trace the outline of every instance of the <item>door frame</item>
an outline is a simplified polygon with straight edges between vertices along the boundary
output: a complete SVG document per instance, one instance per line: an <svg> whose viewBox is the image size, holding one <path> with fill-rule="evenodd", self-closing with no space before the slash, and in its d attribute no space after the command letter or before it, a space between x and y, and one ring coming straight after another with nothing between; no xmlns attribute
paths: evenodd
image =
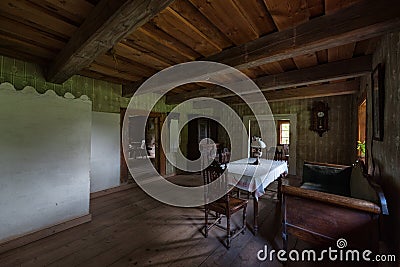
<svg viewBox="0 0 400 267"><path fill-rule="evenodd" d="M129 179L128 180L129 174L129 170L125 158L123 151L122 138L122 131L124 118L127 110L126 108L120 108L120 183L123 184L127 183ZM166 176L166 157L162 147L158 145L156 156L158 156L159 164L159 170L157 170L161 175ZM158 112L151 112L148 117L158 117L158 139L160 143L161 137L161 131L163 124L166 120L167 114ZM141 112L146 115L145 111L135 110L135 113L141 114Z"/></svg>
<svg viewBox="0 0 400 267"><path fill-rule="evenodd" d="M296 175L297 159L296 161L297 155L297 114L274 114L272 115L260 115L258 116L260 120L272 120L272 118L275 122L279 120L289 120L290 122L290 145L289 168L289 174L294 175ZM256 119L254 115L245 115L247 116L243 116L243 122L247 129L250 120L251 121L257 120Z"/></svg>

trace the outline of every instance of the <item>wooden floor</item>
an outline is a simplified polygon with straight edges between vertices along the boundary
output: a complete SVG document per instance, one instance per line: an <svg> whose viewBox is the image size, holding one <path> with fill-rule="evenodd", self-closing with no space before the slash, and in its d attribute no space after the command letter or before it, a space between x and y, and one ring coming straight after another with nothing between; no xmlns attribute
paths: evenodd
<svg viewBox="0 0 400 267"><path fill-rule="evenodd" d="M202 208L178 208L162 204L147 195L138 187L98 198L92 200L90 207L93 218L91 222L65 231L0 255L0 266L176 266L283 266L277 260L261 262L257 259L257 252L266 245L271 249L281 249L280 231L281 225L280 207L275 193L276 184L272 184L270 190L260 200L259 234L255 236L249 231L233 240L232 245L229 251L222 245L221 240L225 232L217 228L212 229L208 238L203 237L202 230L204 215ZM172 179L178 184L190 184L197 183L201 176L177 176ZM249 205L248 222L252 226L252 205ZM291 240L290 247L299 247L297 240ZM288 266L305 266L305 264L292 264ZM241 216L237 213L238 223Z"/></svg>

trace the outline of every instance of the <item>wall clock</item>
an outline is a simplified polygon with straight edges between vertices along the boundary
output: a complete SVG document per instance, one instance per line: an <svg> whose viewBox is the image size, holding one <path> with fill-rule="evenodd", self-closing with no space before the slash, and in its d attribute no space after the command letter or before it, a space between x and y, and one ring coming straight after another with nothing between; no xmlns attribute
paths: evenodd
<svg viewBox="0 0 400 267"><path fill-rule="evenodd" d="M322 137L323 133L329 130L328 121L328 111L329 109L328 104L321 101L317 101L319 102L314 102L313 105L311 113L311 123L310 130L315 131L319 134L320 137Z"/></svg>

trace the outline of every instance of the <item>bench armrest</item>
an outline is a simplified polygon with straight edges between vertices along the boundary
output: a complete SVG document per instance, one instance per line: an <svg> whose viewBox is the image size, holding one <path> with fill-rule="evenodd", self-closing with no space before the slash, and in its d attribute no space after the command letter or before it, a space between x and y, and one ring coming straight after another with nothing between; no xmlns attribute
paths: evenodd
<svg viewBox="0 0 400 267"><path fill-rule="evenodd" d="M377 205L369 201L358 199L337 195L322 192L295 187L286 185L282 185L282 193L285 197L285 195L290 195L302 198L305 198L327 203L333 204L339 206L359 210L376 214L381 214L381 208Z"/></svg>
<svg viewBox="0 0 400 267"><path fill-rule="evenodd" d="M368 176L368 180L369 184L373 187L379 199L380 205L382 210L382 214L385 215L389 215L388 207L387 206L387 202L384 194L382 189L380 185L376 183L372 180L371 176Z"/></svg>

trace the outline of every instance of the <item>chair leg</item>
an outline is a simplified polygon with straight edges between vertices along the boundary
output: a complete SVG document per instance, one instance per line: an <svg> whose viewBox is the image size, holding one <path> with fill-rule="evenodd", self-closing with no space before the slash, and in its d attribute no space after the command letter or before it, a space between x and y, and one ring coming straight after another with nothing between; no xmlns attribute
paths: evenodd
<svg viewBox="0 0 400 267"><path fill-rule="evenodd" d="M231 242L231 237L230 222L230 216L228 213L227 218L227 247L229 250Z"/></svg>
<svg viewBox="0 0 400 267"><path fill-rule="evenodd" d="M207 239L208 235L208 210L209 209L205 208L205 236Z"/></svg>
<svg viewBox="0 0 400 267"><path fill-rule="evenodd" d="M288 235L286 229L286 225L284 222L282 232L283 250L287 252L288 252Z"/></svg>
<svg viewBox="0 0 400 267"><path fill-rule="evenodd" d="M246 226L246 212L247 206L248 205L244 206L243 211L243 228L242 232L243 236L245 234Z"/></svg>

